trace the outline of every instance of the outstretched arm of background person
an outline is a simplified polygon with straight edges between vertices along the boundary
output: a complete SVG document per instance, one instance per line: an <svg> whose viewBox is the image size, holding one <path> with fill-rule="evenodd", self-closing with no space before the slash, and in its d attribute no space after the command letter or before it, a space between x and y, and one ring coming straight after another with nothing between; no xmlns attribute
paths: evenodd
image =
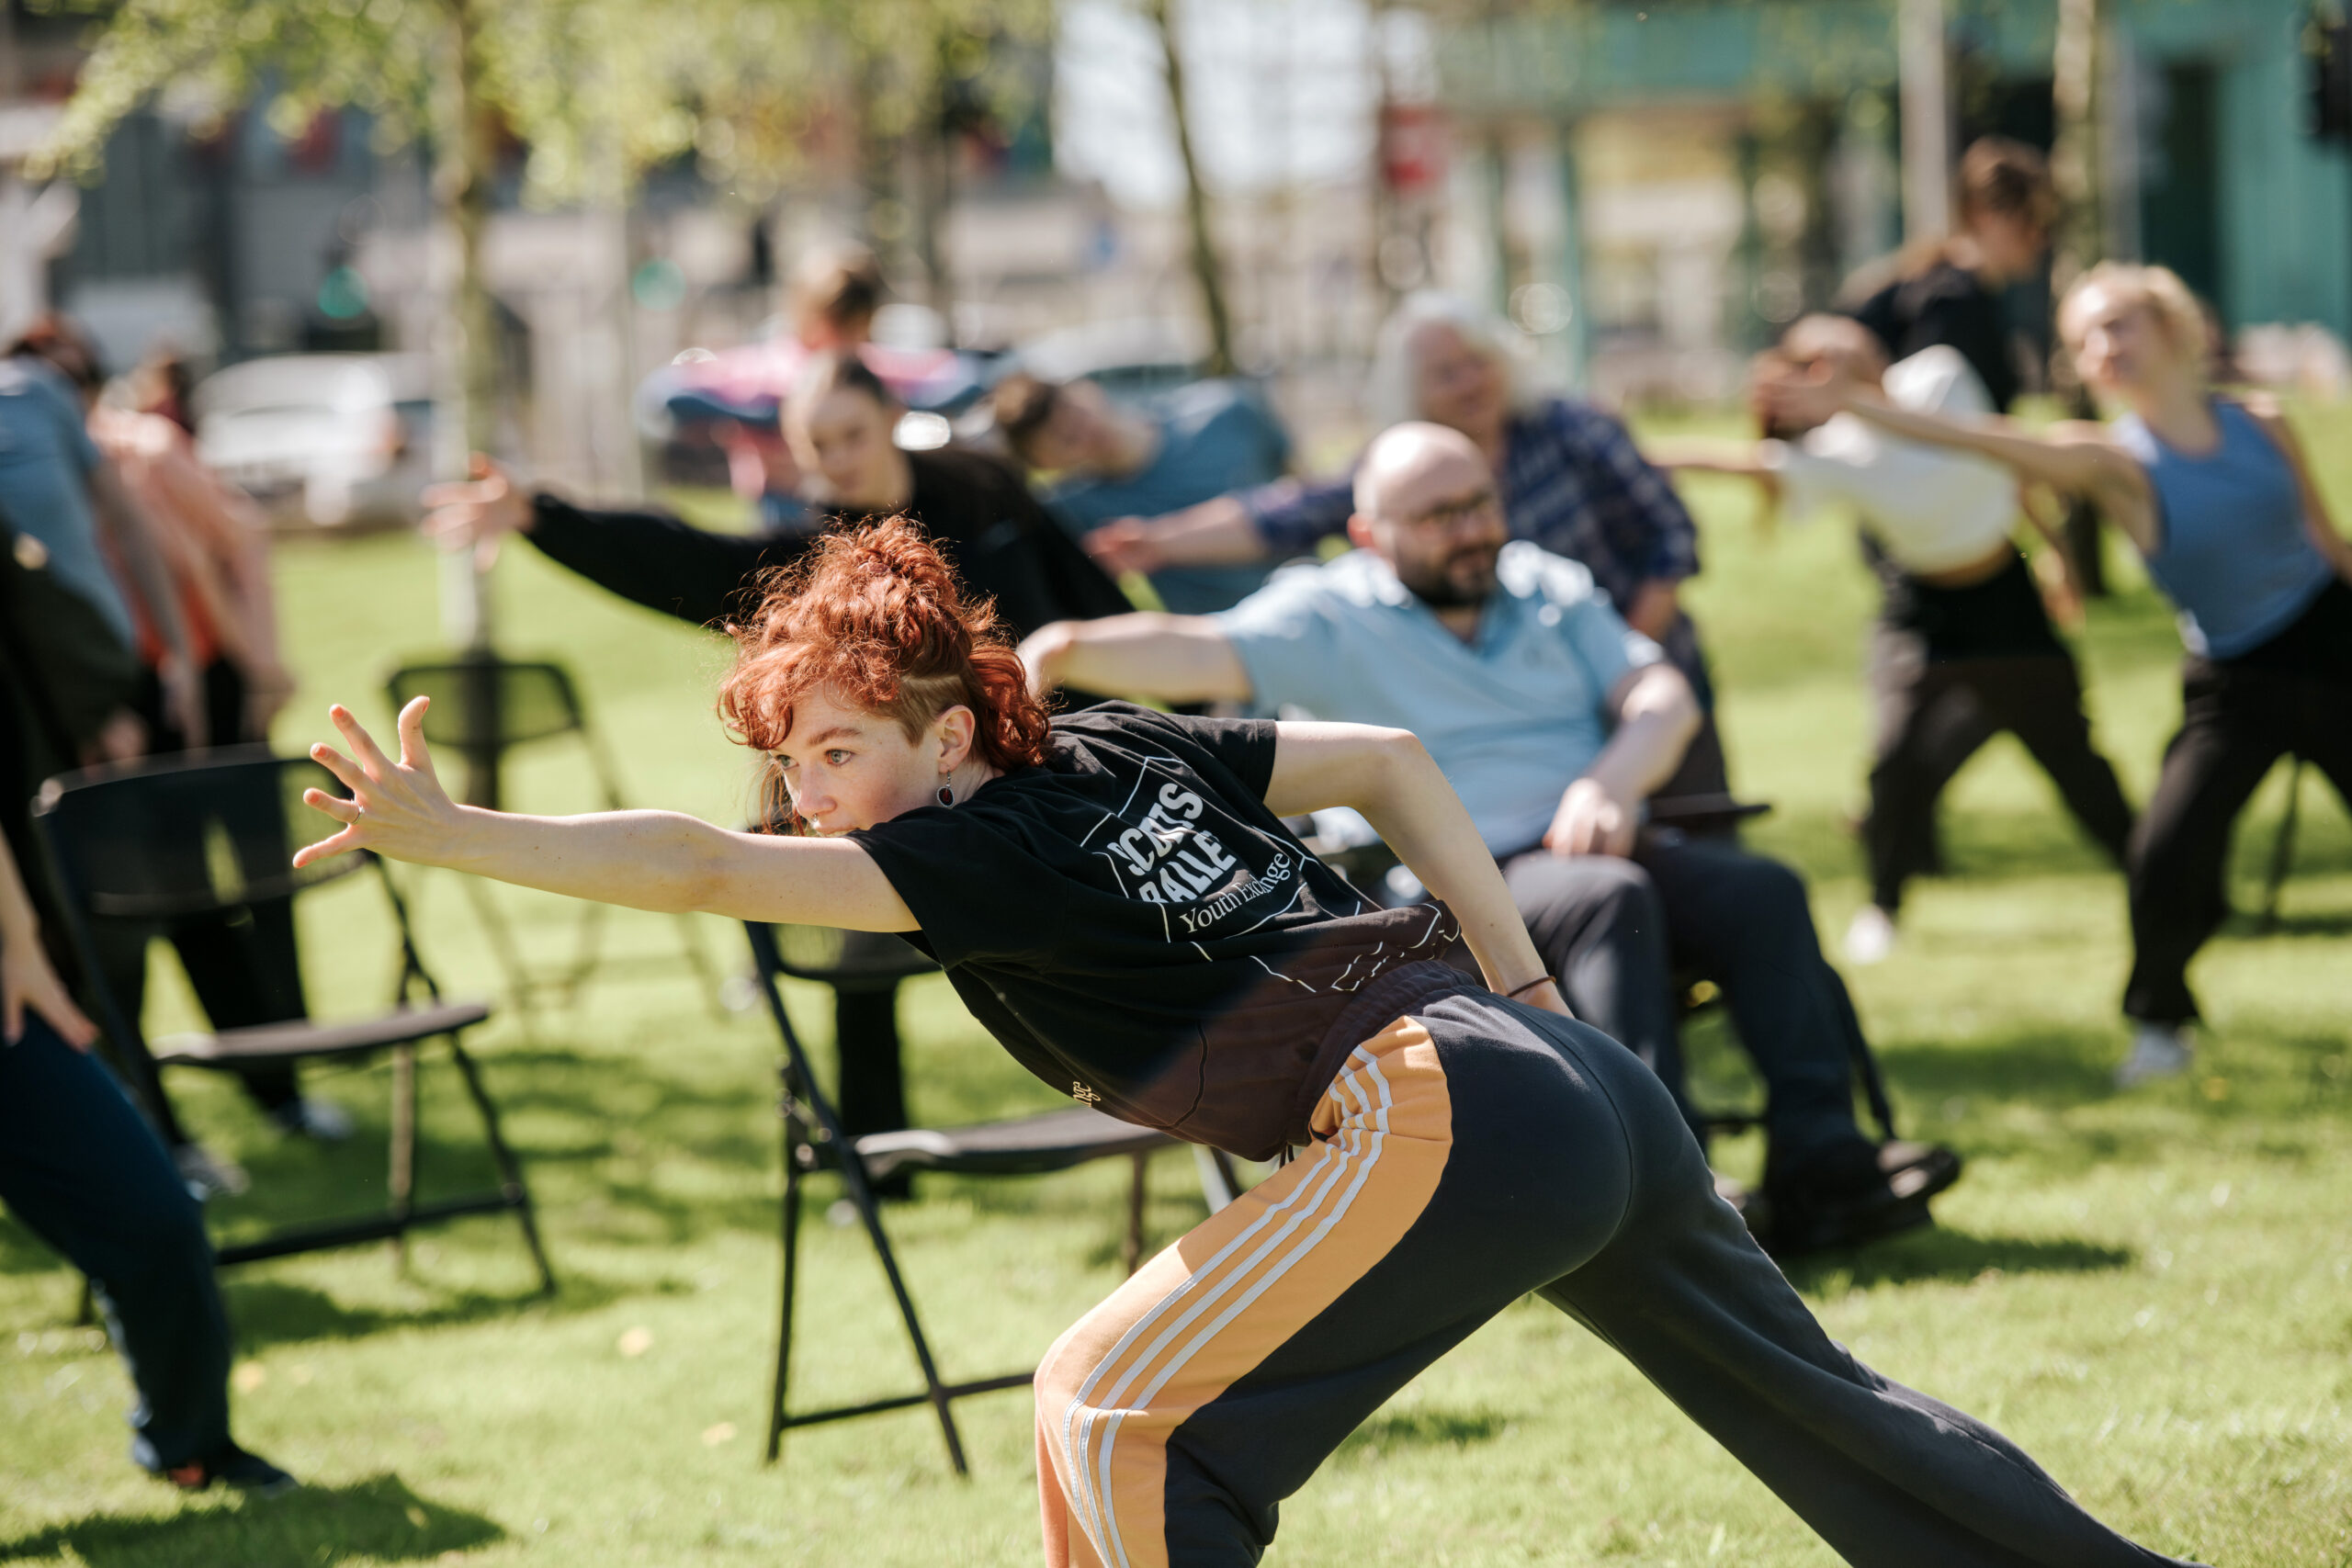
<svg viewBox="0 0 2352 1568"><path fill-rule="evenodd" d="M1645 439L1640 449L1647 461L1668 473L1698 472L1749 479L1757 483L1762 502L1757 516L1758 526L1769 536L1777 526L1782 504L1783 486L1779 471L1765 461L1763 446L1759 442L1702 436L1666 436Z"/></svg>
<svg viewBox="0 0 2352 1568"><path fill-rule="evenodd" d="M1526 987L1520 999L1567 1015L1567 1007L1549 978L1494 861L1453 788L1418 738L1408 731L1345 724L1283 722L1277 726L1276 754L1264 804L1279 816L1295 816L1330 807L1358 810L1425 886L1453 913L1490 988L1506 995Z"/></svg>
<svg viewBox="0 0 2352 1568"><path fill-rule="evenodd" d="M1234 647L1211 618L1155 613L1136 613L1092 620L1054 622L1029 636L1018 651L1040 696L1058 686L1170 702L1246 701L1253 691L1248 671Z"/></svg>
<svg viewBox="0 0 2352 1568"><path fill-rule="evenodd" d="M164 649L159 671L165 714L193 749L209 742L199 671L196 669L189 635L153 521L131 497L111 461L102 461L90 472L89 482L95 518L110 538Z"/></svg>
<svg viewBox="0 0 2352 1568"><path fill-rule="evenodd" d="M1100 565L1114 574L1132 571L1148 574L1173 566L1245 564L1263 559L1268 548L1249 512L1237 498L1227 495L1155 518L1127 517L1114 519L1086 535L1080 542Z"/></svg>
<svg viewBox="0 0 2352 1568"><path fill-rule="evenodd" d="M1544 842L1555 855L1626 854L1631 851L1640 822L1641 802L1673 774L1701 722L1700 710L1686 678L1670 665L1656 662L1623 676L1610 699L1618 722L1610 740L1588 769L1565 792Z"/></svg>
<svg viewBox="0 0 2352 1568"><path fill-rule="evenodd" d="M85 1050L96 1037L96 1028L78 1009L49 962L40 939L36 915L5 837L0 837L0 1043L14 1045L22 1035L23 1013L28 1009L43 1017L74 1047Z"/></svg>
<svg viewBox="0 0 2352 1568"><path fill-rule="evenodd" d="M2025 434L2007 419L1967 419L1894 408L1877 391L1848 377L1812 378L1783 376L1763 382L1767 404L1792 424L1815 424L1837 412L1849 412L1901 436L1985 457L2011 467L2022 479L2087 498L2144 552L2158 547L2153 493L2141 465L2112 445L2096 424L2070 422L2039 434Z"/></svg>
<svg viewBox="0 0 2352 1568"><path fill-rule="evenodd" d="M2031 558L2031 569L2054 618L2070 628L2078 628L2084 622L2084 592L2073 549L2064 535L2064 514L2053 517L2059 504L2046 486L2022 483L2018 488L2018 507L2045 545Z"/></svg>
<svg viewBox="0 0 2352 1568"><path fill-rule="evenodd" d="M660 912L710 912L734 919L885 931L917 930L912 915L869 855L848 840L780 837L729 831L676 812L633 810L555 818L513 815L456 805L437 781L421 728L429 699L419 697L399 716L400 757L389 759L346 709L337 705L329 713L349 749L349 756L321 743L311 753L353 792L348 799L309 789L304 802L345 825L342 830L297 852L297 867L358 849L551 892Z"/></svg>
<svg viewBox="0 0 2352 1568"><path fill-rule="evenodd" d="M2274 400L2249 400L2246 407L2283 452L2295 476L2302 497L2305 525L2317 550L2331 563L2339 578L2352 583L2352 544L2338 531L2312 474L2298 436Z"/></svg>

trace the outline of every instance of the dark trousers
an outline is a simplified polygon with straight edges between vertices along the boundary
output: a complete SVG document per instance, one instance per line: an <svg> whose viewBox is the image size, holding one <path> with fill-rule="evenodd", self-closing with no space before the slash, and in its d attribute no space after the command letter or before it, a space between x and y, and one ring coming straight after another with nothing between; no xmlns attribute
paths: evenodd
<svg viewBox="0 0 2352 1568"><path fill-rule="evenodd" d="M2075 662L2053 629L2025 560L2014 555L1990 577L1963 587L1937 586L1912 576L1871 545L1865 535L1865 554L1881 582L1883 607L1871 637L1868 673L1876 718L1871 808L1862 833L1871 869L1874 903L1896 910L1908 878L1940 867L1935 813L1941 792L1960 768L1996 734L2012 731L2057 785L2065 805L2088 834L2121 866L2132 817L2109 762L2092 747Z"/></svg>
<svg viewBox="0 0 2352 1568"><path fill-rule="evenodd" d="M907 1124L901 1046L895 1013L899 983L894 980L877 988L837 987L835 1000L835 1036L840 1067L838 1106L844 1132L851 1135L903 1129Z"/></svg>
<svg viewBox="0 0 2352 1568"><path fill-rule="evenodd" d="M2063 801L2083 829L2120 866L2124 862L2133 817L2110 763L2093 747L2075 663L2064 653L1934 660L1924 657L1915 638L1881 627L1875 637L1870 677L1877 713L1877 741L1870 779L1871 807L1862 828L1876 904L1891 912L1898 908L1905 881L1936 863L1935 815L1940 791L1974 750L2003 729L2015 734L2059 789Z"/></svg>
<svg viewBox="0 0 2352 1568"><path fill-rule="evenodd" d="M173 943L210 1025L219 1031L304 1018L290 904L281 903L233 914L207 914L172 921L159 932ZM247 684L234 666L221 658L203 671L210 746L222 747L263 739L245 731ZM135 1021L143 998L146 939L117 932L106 939L109 976ZM275 1111L300 1099L296 1069L291 1064L238 1069L238 1077L254 1103L265 1111ZM185 752L187 738L164 721L160 683L150 671L136 703L150 724L153 752ZM121 1049L141 1049L137 1042L125 1042Z"/></svg>
<svg viewBox="0 0 2352 1568"><path fill-rule="evenodd" d="M1790 867L1722 840L1689 839L1665 829L1645 833L1632 860L1605 856L1560 857L1540 849L1507 858L1502 871L1528 931L1576 1016L1629 1047L1657 1074L1697 1131L1685 1087L1675 980L1677 970L1696 972L1718 985L1740 1040L1767 1086L1766 1125L1775 1163L1861 1135L1853 1117L1850 1066L1861 1032L1849 996L1821 953L1804 883Z"/></svg>
<svg viewBox="0 0 2352 1568"><path fill-rule="evenodd" d="M96 936L109 984L135 1027L143 1009L148 943L159 933L172 941L206 1018L216 1031L302 1019L307 1013L300 985L300 964L290 899L279 899L238 910L189 917L158 928L110 922L99 927ZM300 1098L295 1068L288 1065L239 1070L238 1079L259 1108L271 1111ZM165 1136L175 1143L185 1136L165 1108ZM143 1041L132 1040L115 1045L119 1050L144 1050Z"/></svg>
<svg viewBox="0 0 2352 1568"><path fill-rule="evenodd" d="M1038 1468L1048 1568L1107 1562L1204 1568L1257 1563L1274 1537L1279 1506L1383 1402L1514 1300L1535 1292L1621 1354L1770 1488L1845 1561L1862 1568L2143 1568L2170 1562L2114 1534L2084 1511L2018 1447L1984 1423L1872 1371L1830 1338L1713 1188L1703 1156L1659 1082L1619 1045L1585 1025L1480 993L1439 996L1358 1046L1312 1115L1317 1138L1303 1154L1150 1261L1057 1342L1035 1376Z"/></svg>
<svg viewBox="0 0 2352 1568"><path fill-rule="evenodd" d="M198 1210L159 1141L112 1077L90 1056L73 1050L37 1017L28 1017L19 1043L0 1048L0 1196L17 1219L88 1276L140 1398L133 1418L135 1459L152 1470L166 1470L209 1457L229 1439L228 1375L232 1352L229 1327L214 1279L212 1255Z"/></svg>
<svg viewBox="0 0 2352 1568"><path fill-rule="evenodd" d="M2122 1010L2134 1020L2176 1024L2199 1015L2186 974L2188 964L2228 913L2223 877L2230 840L2238 816L2266 773L2283 754L2299 754L2322 771L2348 806L2352 806L2352 680L2240 661L2223 664L2192 657L2184 667L2183 724L2167 747L2157 786L2133 836L2130 863L2131 918L2135 954Z"/></svg>

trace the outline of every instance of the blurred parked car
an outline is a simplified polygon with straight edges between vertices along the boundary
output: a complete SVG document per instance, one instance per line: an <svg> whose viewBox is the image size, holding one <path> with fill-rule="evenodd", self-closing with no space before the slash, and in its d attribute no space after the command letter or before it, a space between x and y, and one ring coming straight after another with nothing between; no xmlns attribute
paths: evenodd
<svg viewBox="0 0 2352 1568"><path fill-rule="evenodd" d="M419 515L419 494L429 478L431 400L428 367L421 355L288 355L252 360L225 368L199 385L193 397L198 454L214 470L252 495L280 526L354 529L411 525Z"/></svg>

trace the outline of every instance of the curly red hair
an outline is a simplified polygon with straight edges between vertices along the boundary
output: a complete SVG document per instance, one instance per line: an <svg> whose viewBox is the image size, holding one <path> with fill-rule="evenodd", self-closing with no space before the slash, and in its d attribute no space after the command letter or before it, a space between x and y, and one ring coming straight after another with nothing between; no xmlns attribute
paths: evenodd
<svg viewBox="0 0 2352 1568"><path fill-rule="evenodd" d="M976 716L975 749L990 766L1006 771L1042 762L1048 735L1046 713L1032 694L1010 637L989 601L969 599L937 549L911 519L898 516L823 536L798 562L770 576L759 611L747 626L729 626L738 645L737 664L722 686L718 705L731 734L743 744L769 753L782 747L793 729L796 704L808 693L823 690L832 701L893 718L911 742L940 713L961 704ZM781 805L780 777L771 777L771 804Z"/></svg>

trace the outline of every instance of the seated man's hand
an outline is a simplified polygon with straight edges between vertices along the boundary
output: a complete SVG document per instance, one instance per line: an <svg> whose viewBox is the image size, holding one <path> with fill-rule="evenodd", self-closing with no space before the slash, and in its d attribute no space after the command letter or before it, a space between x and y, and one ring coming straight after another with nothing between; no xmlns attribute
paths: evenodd
<svg viewBox="0 0 2352 1568"><path fill-rule="evenodd" d="M1618 798L1600 781L1588 777L1578 779L1566 789L1543 843L1551 852L1562 856L1587 854L1628 855L1633 846L1638 824L1638 812L1634 803Z"/></svg>
<svg viewBox="0 0 2352 1568"><path fill-rule="evenodd" d="M425 490L422 498L427 513L420 525L424 533L445 550L474 549L480 563L486 567L494 560L499 540L508 534L526 530L532 517L529 495L513 483L503 468L479 452L471 459L471 480L433 485Z"/></svg>
<svg viewBox="0 0 2352 1568"><path fill-rule="evenodd" d="M1082 547L1105 571L1114 576L1128 572L1149 574L1166 564L1166 556L1156 536L1154 522L1145 518L1131 516L1113 519L1082 536Z"/></svg>

